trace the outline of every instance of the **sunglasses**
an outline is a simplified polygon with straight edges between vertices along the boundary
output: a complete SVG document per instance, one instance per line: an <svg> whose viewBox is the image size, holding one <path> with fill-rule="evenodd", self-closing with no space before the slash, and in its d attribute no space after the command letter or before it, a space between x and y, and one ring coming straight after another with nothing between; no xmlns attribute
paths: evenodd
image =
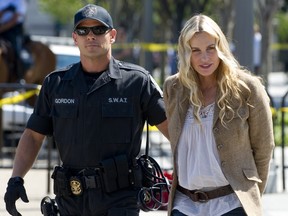
<svg viewBox="0 0 288 216"><path fill-rule="evenodd" d="M80 36L87 36L90 32L91 31L92 31L94 35L100 35L104 34L109 30L111 30L111 28L104 26L95 26L91 27L78 27L73 31Z"/></svg>

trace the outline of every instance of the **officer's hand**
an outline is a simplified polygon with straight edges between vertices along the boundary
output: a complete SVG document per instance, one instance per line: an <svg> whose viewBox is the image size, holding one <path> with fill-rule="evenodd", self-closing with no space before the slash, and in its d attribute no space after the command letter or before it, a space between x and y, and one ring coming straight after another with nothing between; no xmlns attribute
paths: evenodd
<svg viewBox="0 0 288 216"><path fill-rule="evenodd" d="M21 177L13 177L9 179L8 184L4 198L6 205L6 209L11 215L16 216L21 216L21 214L17 211L15 203L17 199L21 198L24 202L28 203L29 201L27 196L26 191L23 185L24 181Z"/></svg>

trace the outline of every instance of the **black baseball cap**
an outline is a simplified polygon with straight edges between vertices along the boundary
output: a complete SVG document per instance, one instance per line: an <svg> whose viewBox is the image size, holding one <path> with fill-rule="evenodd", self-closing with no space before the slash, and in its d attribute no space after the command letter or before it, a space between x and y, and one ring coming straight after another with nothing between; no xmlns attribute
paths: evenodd
<svg viewBox="0 0 288 216"><path fill-rule="evenodd" d="M88 19L92 19L96 20L100 22L107 27L111 28L112 30L113 26L113 22L111 17L107 10L97 5L91 4L89 4L77 11L74 17L74 29L83 21Z"/></svg>

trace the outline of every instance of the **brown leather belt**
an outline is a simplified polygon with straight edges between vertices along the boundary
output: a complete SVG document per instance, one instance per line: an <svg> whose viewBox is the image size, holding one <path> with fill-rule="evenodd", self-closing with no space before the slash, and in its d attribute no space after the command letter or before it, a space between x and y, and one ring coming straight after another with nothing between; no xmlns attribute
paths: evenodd
<svg viewBox="0 0 288 216"><path fill-rule="evenodd" d="M231 186L229 185L225 185L227 186L220 187L214 190L209 191L193 190L189 190L178 185L177 188L180 192L188 196L192 201L196 202L200 202L204 203L210 201L208 200L212 199L228 195L234 192Z"/></svg>

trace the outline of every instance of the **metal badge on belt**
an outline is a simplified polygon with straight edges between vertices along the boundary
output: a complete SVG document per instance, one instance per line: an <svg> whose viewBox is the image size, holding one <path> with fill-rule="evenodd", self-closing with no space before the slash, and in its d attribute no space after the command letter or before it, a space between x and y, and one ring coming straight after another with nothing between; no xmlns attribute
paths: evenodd
<svg viewBox="0 0 288 216"><path fill-rule="evenodd" d="M83 190L82 183L81 185L81 180L78 178L74 176L73 175L70 179L70 185L72 194L77 195L77 196L82 194Z"/></svg>

